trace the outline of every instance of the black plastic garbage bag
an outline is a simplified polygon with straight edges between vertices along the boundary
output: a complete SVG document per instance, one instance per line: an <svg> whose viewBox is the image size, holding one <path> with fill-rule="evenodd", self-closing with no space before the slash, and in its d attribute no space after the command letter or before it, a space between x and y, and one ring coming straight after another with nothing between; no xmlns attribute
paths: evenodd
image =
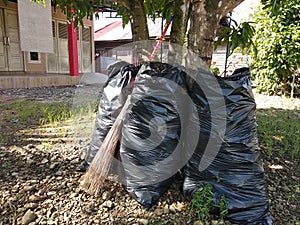
<svg viewBox="0 0 300 225"><path fill-rule="evenodd" d="M172 65L156 62L148 62L143 64L137 75L131 97L131 107L128 111L123 124L120 153L125 175L124 181L125 187L129 194L148 210L170 186L172 184L173 178L180 166L180 155L182 151L182 144L181 139L182 133L181 120L185 117L180 115L181 111L185 106L184 100L187 96L186 85L186 73L179 67Z"/></svg>
<svg viewBox="0 0 300 225"><path fill-rule="evenodd" d="M272 224L272 220L269 210L264 178L264 172L256 133L257 126L255 118L255 110L256 106L250 83L249 73L249 69L241 69L229 77L224 78L211 75L202 71L198 72L197 81L191 83L190 90L190 95L196 105L200 121L200 133L198 143L193 156L184 168L184 194L190 197L204 184L208 183L212 185L214 189L214 198L215 204L219 202L222 195L226 197L228 201L228 213L226 217L232 222L238 224L262 224L267 225ZM220 143L216 145L212 147L213 143ZM225 105L222 109L222 101Z"/></svg>
<svg viewBox="0 0 300 225"><path fill-rule="evenodd" d="M102 143L113 124L121 110L129 94L131 93L134 79L138 71L138 67L123 61L121 61L111 65L108 69L109 76L107 82L104 87L102 95L99 103L97 115L95 123L95 129L93 134L91 143L87 154L85 160L87 164L90 164L98 151Z"/></svg>

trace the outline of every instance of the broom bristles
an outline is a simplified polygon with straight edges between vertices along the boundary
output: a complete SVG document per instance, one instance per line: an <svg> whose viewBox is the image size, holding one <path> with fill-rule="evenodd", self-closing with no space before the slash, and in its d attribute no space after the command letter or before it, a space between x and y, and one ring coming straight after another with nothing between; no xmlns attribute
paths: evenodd
<svg viewBox="0 0 300 225"><path fill-rule="evenodd" d="M110 168L111 162L115 152L121 130L121 128L126 111L130 103L130 97L129 95L121 111L113 125L106 136L99 150L95 156L89 167L87 171L80 180L80 186L88 193L93 195L97 195L101 193L101 191L104 182L107 177Z"/></svg>

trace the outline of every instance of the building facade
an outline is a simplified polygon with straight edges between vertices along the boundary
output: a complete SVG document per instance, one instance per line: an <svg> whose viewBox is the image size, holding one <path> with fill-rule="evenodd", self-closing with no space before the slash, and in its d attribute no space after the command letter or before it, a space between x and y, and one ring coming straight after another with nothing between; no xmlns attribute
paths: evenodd
<svg viewBox="0 0 300 225"><path fill-rule="evenodd" d="M18 4L11 0L7 5L0 1L0 75L19 74L68 74L70 70L69 65L68 32L68 23L65 14L59 9L55 9L52 5L52 31L53 51L52 53L48 53L32 51L22 51L20 40L20 24L18 12ZM79 73L94 72L94 53L93 30L93 21L86 19L84 22L84 27L77 27L78 66Z"/></svg>

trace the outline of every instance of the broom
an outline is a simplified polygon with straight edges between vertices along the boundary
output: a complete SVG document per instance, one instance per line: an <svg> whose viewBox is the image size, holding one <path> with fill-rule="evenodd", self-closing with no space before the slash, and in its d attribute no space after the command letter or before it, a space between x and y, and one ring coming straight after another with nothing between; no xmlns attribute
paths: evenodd
<svg viewBox="0 0 300 225"><path fill-rule="evenodd" d="M97 195L101 193L101 191L104 182L107 177L111 164L112 158L114 155L121 131L121 129L125 116L125 114L130 104L131 95L129 95L121 111L110 129L103 142L99 150L95 156L88 169L85 174L81 177L80 181L80 186L88 193L93 195ZM172 20L172 16L166 24L163 32L152 53L149 60L151 62L154 58L171 22Z"/></svg>
<svg viewBox="0 0 300 225"><path fill-rule="evenodd" d="M106 136L99 150L88 168L86 172L80 180L80 185L87 193L97 195L101 193L101 189L106 178L108 174L111 163L119 138L123 121L124 121L126 111L130 103L131 96L129 95L121 111Z"/></svg>

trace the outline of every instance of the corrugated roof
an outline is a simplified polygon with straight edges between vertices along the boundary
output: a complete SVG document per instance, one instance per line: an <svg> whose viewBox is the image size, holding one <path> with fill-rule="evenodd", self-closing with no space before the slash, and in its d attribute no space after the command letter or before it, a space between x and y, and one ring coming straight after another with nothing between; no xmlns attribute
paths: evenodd
<svg viewBox="0 0 300 225"><path fill-rule="evenodd" d="M132 25L128 24L123 28L122 26L122 22L120 21L115 21L100 29L94 32L94 41L109 41L124 40L128 40L132 39L131 26ZM160 37L162 31L161 24L162 20L160 19L156 19L154 23L152 20L148 20L148 25L149 33L150 37ZM166 35L170 35L170 28L169 28ZM164 25L165 23L167 21L164 21Z"/></svg>

